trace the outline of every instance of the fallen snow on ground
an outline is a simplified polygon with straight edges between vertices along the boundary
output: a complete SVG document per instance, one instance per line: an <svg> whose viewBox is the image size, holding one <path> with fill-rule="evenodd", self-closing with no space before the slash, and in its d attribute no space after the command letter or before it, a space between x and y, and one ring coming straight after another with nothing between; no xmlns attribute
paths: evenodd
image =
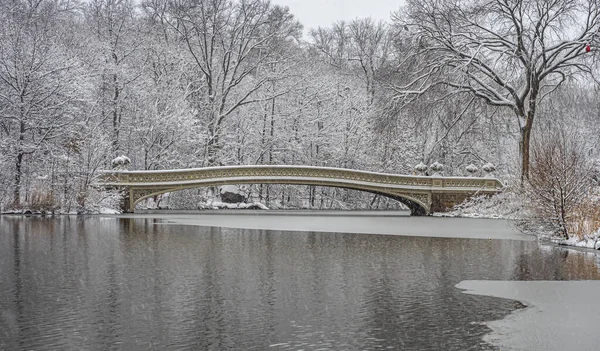
<svg viewBox="0 0 600 351"><path fill-rule="evenodd" d="M503 192L492 196L482 195L474 197L455 207L450 211L441 213L434 213L433 216L442 217L485 218L492 218L496 219L501 218L515 218L516 216L522 209L520 200L516 194L509 192Z"/></svg>
<svg viewBox="0 0 600 351"><path fill-rule="evenodd" d="M101 207L96 210L97 212L97 214L120 214L121 212L117 210L109 208Z"/></svg>
<svg viewBox="0 0 600 351"><path fill-rule="evenodd" d="M599 250L600 248L600 228L598 231L591 235L585 235L582 240L577 237L572 237L567 240L558 240L554 241L561 245L562 245L587 248Z"/></svg>
<svg viewBox="0 0 600 351"><path fill-rule="evenodd" d="M523 201L518 195L510 192L504 192L493 196L477 196L459 205L455 206L453 210L445 213L434 213L433 216L440 217L484 218L491 218L496 219L500 218L511 219L516 219L523 218L525 211L522 205ZM594 249L600 249L600 229L594 234L584 236L584 238L573 237L567 240L553 236L545 232L543 228L537 229L537 237L541 240L546 240L561 245Z"/></svg>

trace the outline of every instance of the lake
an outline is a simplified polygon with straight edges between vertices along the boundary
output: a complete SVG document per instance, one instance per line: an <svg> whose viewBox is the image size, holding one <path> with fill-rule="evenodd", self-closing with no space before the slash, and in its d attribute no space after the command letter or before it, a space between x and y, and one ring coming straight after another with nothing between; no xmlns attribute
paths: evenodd
<svg viewBox="0 0 600 351"><path fill-rule="evenodd" d="M447 229L497 233L507 229L506 221L445 218L421 218L418 223L411 217L397 218L393 225L401 232L410 232L412 226L428 229L432 236L413 236L228 228L176 224L148 215L40 218L0 215L0 349L15 350L136 350L161 349L238 350L494 350L494 346L483 341L483 336L491 330L481 322L501 319L523 306L514 300L466 294L455 286L463 280L599 280L598 260L595 255L539 244L535 241L473 239L434 236ZM367 216L293 216L278 213L275 221L330 221L333 225L374 219ZM190 223L203 216L182 213L179 218ZM253 222L273 221L273 216L256 215ZM223 224L236 218L220 215Z"/></svg>

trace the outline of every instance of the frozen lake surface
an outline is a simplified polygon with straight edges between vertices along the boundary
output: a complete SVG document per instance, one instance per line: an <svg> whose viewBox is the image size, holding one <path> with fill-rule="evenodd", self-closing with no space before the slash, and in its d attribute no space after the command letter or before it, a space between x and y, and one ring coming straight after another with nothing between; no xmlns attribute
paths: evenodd
<svg viewBox="0 0 600 351"><path fill-rule="evenodd" d="M190 211L186 213L170 213L166 211L148 211L133 215L124 215L120 217L141 218L158 218L179 224L234 228L279 230L292 231L309 231L347 233L376 234L434 237L484 239L535 240L532 236L523 235L506 220L430 217L411 217L407 211L316 211L282 210L278 211L244 210L215 210L213 211Z"/></svg>
<svg viewBox="0 0 600 351"><path fill-rule="evenodd" d="M448 218L376 216L368 213L292 214L252 214L140 214L122 216L65 217L51 218L0 216L0 349L38 349L51 350L108 349L299 350L376 350L380 349L457 350L496 350L501 344L484 341L490 330L483 322L497 320L509 323L512 316L525 316L518 295L500 297L465 294L457 285L464 281L595 280L600 278L597 256L584 252L541 246L516 232L505 221ZM238 226L251 228L261 224L272 229L224 228ZM591 315L583 313L581 323L594 321Z"/></svg>

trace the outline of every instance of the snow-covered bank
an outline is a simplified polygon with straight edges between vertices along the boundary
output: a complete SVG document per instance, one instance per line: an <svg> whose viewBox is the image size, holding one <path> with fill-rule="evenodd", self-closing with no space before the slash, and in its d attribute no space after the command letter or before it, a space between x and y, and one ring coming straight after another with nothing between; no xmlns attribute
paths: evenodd
<svg viewBox="0 0 600 351"><path fill-rule="evenodd" d="M520 301L529 307L523 310L519 310L502 320L485 323L493 330L484 339L502 350L550 351L555 350L597 350L600 343L600 334L597 329L600 322L600 305L596 302L600 292L600 281L463 281L455 286L461 289L466 289L465 293L490 296Z"/></svg>
<svg viewBox="0 0 600 351"><path fill-rule="evenodd" d="M111 215L118 214L122 213L118 210L108 208L96 208L92 210L86 210L86 212L81 213L74 210L68 211L61 211L63 210L53 212L49 211L42 211L25 209L21 210L8 210L0 213L0 215L13 215L36 216L48 216L71 215Z"/></svg>
<svg viewBox="0 0 600 351"><path fill-rule="evenodd" d="M600 228L598 231L591 235L586 235L581 239L575 236L567 240L560 239L555 241L560 245L579 247L588 248L593 249L600 250Z"/></svg>
<svg viewBox="0 0 600 351"><path fill-rule="evenodd" d="M492 219L502 218L506 219L511 218L515 218L522 210L522 203L518 196L512 192L506 191L493 196L482 195L474 197L456 206L450 211L446 212L434 213L433 216L440 217L483 218L494 218Z"/></svg>
<svg viewBox="0 0 600 351"><path fill-rule="evenodd" d="M574 216L577 222L575 227L580 226L586 234L572 235L568 241L561 237L557 237L541 226L531 224L529 219L530 217L527 208L523 205L526 201L518 194L508 191L492 196L480 196L474 197L455 207L450 211L442 213L434 213L433 216L440 217L475 218L511 219L519 223L520 227L529 234L534 235L542 241L552 242L556 244L567 246L595 249L600 249L600 229L596 228L592 225L595 221L590 221L589 214L576 214L580 217ZM589 232L596 230L595 234ZM584 226L584 222L589 222Z"/></svg>
<svg viewBox="0 0 600 351"><path fill-rule="evenodd" d="M308 219L306 213L299 215L283 211L276 215L268 211L260 211L246 210L228 214L226 210L221 214L204 214L200 211L195 214L143 214L121 215L120 218L157 218L176 224L251 229L329 232L368 234L399 235L427 237L521 240L530 241L535 238L522 234L505 220L420 217L379 215L377 211L373 211L370 215L364 211L360 216L354 216L351 211L345 215L335 214L331 215L318 211L312 211L312 215Z"/></svg>

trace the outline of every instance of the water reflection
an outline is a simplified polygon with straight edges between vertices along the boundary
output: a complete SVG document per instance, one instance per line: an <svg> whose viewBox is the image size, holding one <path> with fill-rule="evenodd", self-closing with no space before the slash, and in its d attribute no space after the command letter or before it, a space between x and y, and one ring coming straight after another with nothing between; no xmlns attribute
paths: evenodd
<svg viewBox="0 0 600 351"><path fill-rule="evenodd" d="M167 225L151 219L87 218L38 218L0 217L0 349L167 349L187 348L213 350L237 349L254 350L378 349L485 350L491 348L480 340L487 329L476 322L500 318L518 307L513 301L463 294L453 286L464 279L598 279L599 274L596 256L549 247L540 247L533 242L266 231Z"/></svg>
<svg viewBox="0 0 600 351"><path fill-rule="evenodd" d="M600 280L600 274L598 262L598 256L595 251L586 250L582 251L573 249L563 248L558 248L550 245L546 245L535 249L531 249L518 255L514 269L514 274L511 280Z"/></svg>

